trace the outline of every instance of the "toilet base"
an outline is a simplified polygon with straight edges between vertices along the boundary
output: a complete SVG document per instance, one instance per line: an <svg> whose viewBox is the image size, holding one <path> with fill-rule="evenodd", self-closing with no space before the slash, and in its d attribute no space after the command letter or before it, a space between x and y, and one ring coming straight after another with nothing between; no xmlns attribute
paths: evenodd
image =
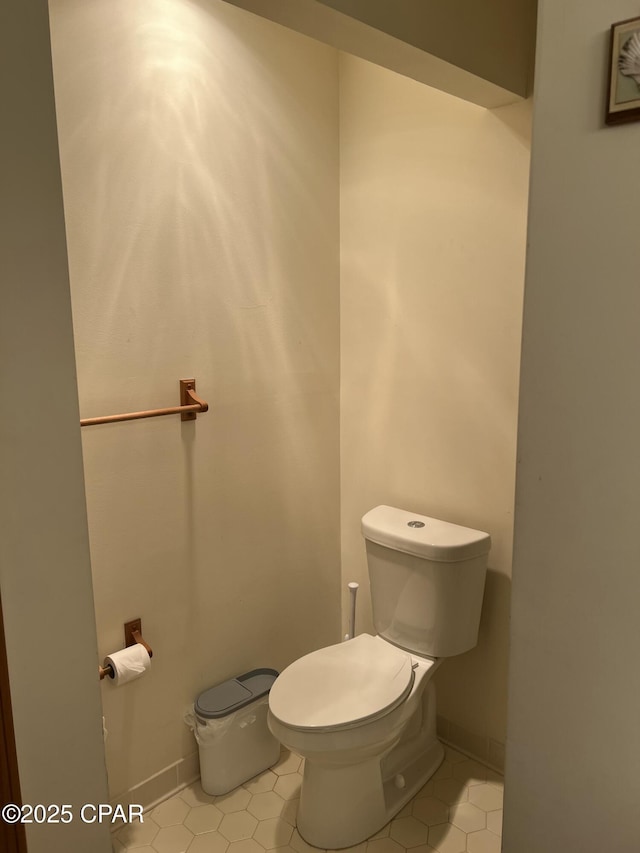
<svg viewBox="0 0 640 853"><path fill-rule="evenodd" d="M435 687L428 684L421 705L400 739L384 756L373 756L359 763L348 765L329 764L314 761L310 755L306 757L297 822L297 828L302 838L310 845L325 849L340 849L361 843L386 825L423 786L439 767L444 757L444 748L435 735Z"/></svg>
<svg viewBox="0 0 640 853"><path fill-rule="evenodd" d="M298 832L309 845L325 849L339 849L356 845L382 829L423 786L439 767L444 757L444 748L436 741L427 752L419 756L402 774L405 784L403 788L397 788L395 776L385 782L381 781L381 762L373 760L354 767L331 768L315 766L305 763L304 779L297 821Z"/></svg>

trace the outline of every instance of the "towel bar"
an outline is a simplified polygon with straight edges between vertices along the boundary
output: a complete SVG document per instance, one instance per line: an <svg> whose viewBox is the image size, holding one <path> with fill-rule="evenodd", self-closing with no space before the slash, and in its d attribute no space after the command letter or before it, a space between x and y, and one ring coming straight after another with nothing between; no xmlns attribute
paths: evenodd
<svg viewBox="0 0 640 853"><path fill-rule="evenodd" d="M208 404L195 393L195 379L183 379L179 381L180 393L180 405L172 407L98 417L81 419L80 423L81 427L130 420L176 414L180 414L183 421L196 419L198 413L208 412Z"/></svg>

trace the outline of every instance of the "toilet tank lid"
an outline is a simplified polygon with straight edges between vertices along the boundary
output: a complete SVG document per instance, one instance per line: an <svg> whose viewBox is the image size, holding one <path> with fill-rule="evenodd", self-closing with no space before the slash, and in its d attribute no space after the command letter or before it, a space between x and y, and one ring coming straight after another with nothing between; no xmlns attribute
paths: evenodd
<svg viewBox="0 0 640 853"><path fill-rule="evenodd" d="M366 513L362 519L362 533L365 539L388 548L435 561L451 562L470 559L488 553L491 546L490 534L481 531L384 505L380 505Z"/></svg>

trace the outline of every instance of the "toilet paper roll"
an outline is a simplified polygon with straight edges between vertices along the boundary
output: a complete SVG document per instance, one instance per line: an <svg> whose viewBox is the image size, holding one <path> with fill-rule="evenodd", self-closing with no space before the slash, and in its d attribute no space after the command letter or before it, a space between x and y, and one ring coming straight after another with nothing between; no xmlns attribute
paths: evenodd
<svg viewBox="0 0 640 853"><path fill-rule="evenodd" d="M115 686L120 686L140 677L150 668L151 663L149 655L146 649L140 643L135 644L105 657L104 666L110 665L113 669L114 675L113 679L110 679Z"/></svg>

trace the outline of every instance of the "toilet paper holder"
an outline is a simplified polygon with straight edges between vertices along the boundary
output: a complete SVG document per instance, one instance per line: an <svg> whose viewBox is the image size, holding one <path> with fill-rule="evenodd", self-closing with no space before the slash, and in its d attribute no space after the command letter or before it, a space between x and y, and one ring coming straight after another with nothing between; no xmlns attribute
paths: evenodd
<svg viewBox="0 0 640 853"><path fill-rule="evenodd" d="M143 646L146 650L150 658L154 655L151 648L144 639L141 632L141 619L135 619L124 624L125 649L137 643ZM113 678L115 674L110 664L103 666L99 665L99 677L102 681L106 676Z"/></svg>

